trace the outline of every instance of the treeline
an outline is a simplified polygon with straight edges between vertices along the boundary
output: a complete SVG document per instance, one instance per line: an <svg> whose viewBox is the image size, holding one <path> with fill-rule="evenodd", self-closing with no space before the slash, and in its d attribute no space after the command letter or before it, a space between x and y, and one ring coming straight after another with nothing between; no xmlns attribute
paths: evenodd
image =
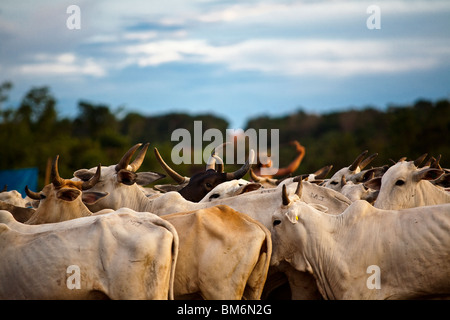
<svg viewBox="0 0 450 320"><path fill-rule="evenodd" d="M275 118L261 117L249 121L247 127L256 128L280 128L280 140L285 142L295 138L306 147L306 155L298 171L311 172L323 166L330 164L334 165L334 170L350 165L354 158L364 150L380 154L371 164L376 165L390 164L389 158L396 161L405 156L409 159L414 159L425 153L435 157L442 155L441 165L448 167L450 163L450 100L441 100L434 102L423 100L418 100L413 105L399 106L390 106L385 111L370 107L359 110L350 110L339 112L332 112L320 115L308 113L301 110L289 115Z"/></svg>
<svg viewBox="0 0 450 320"><path fill-rule="evenodd" d="M43 187L47 162L59 153L60 157L59 167L61 175L69 179L75 169L93 167L100 163L107 165L115 164L132 145L139 142L152 143L141 169L163 172L153 154L153 147L157 147L169 164L172 148L179 142L170 140L174 129L185 128L193 135L194 121L202 121L202 131L212 128L219 129L225 138L225 132L229 125L227 121L219 117L207 114L195 116L183 113L171 113L155 116L145 116L134 112L124 113L124 109L113 110L107 105L80 100L78 104L78 114L73 118L61 118L58 113L57 101L48 87L34 87L27 92L18 106L6 106L12 83L6 82L0 85L0 137L1 145L0 170L30 167L39 167L39 187ZM434 102L421 100L412 105L390 107L384 111L373 108L318 114L307 113L301 110L283 117L261 117L249 120L245 129L279 129L280 139L280 166L286 165L295 157L294 150L287 142L295 139L306 147L306 155L296 174L311 172L331 163L335 169L349 165L358 154L367 149L371 153L380 153L373 165L389 163L389 158L397 160L404 156L414 158L426 152L434 156L442 155L441 164L445 166L450 160L450 101L444 100ZM190 175L204 168L203 165L176 166L182 174ZM167 178L160 183L172 182ZM205 141L203 148L211 142Z"/></svg>

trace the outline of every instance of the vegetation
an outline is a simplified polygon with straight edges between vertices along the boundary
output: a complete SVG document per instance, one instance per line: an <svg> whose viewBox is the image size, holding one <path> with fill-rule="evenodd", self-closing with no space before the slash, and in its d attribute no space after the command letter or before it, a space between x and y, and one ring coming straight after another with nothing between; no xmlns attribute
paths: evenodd
<svg viewBox="0 0 450 320"><path fill-rule="evenodd" d="M0 139L2 146L0 161L0 170L29 167L39 167L39 185L42 189L48 160L60 154L60 172L63 177L70 178L76 169L93 167L100 163L107 165L115 164L130 147L139 142L150 142L151 146L141 170L163 172L151 150L156 146L170 165L171 150L179 142L171 140L171 133L178 128L184 128L193 133L194 120L202 120L202 131L215 127L225 134L228 124L224 119L208 114L194 116L182 113L171 113L155 116L146 116L136 113L129 113L121 117L108 106L80 100L78 104L79 114L74 118L61 118L58 113L57 102L48 87L30 88L18 106L5 106L12 83L6 82L0 85ZM261 117L249 120L245 129L280 129L280 166L287 165L295 156L293 148L287 143L295 139L306 147L306 155L296 174L312 172L331 163L335 170L350 164L356 156L364 150L379 154L373 165L389 164L389 158L396 160L404 156L412 159L426 152L434 156L442 155L441 165L445 166L450 160L450 100L432 101L419 100L414 105L388 107L385 111L369 107L358 110L351 110L321 114L307 113L301 110L283 117ZM182 174L191 175L205 167L201 166L176 166ZM167 178L160 183L172 182ZM204 148L211 142L204 142Z"/></svg>

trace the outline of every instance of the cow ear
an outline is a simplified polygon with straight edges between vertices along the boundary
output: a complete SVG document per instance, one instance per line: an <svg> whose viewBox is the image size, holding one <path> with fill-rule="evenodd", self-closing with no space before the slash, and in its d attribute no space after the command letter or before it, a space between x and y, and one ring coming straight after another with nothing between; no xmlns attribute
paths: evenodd
<svg viewBox="0 0 450 320"><path fill-rule="evenodd" d="M379 192L379 190L374 191L370 192L367 195L363 196L362 200L365 200L370 203L373 204L376 200L378 196Z"/></svg>
<svg viewBox="0 0 450 320"><path fill-rule="evenodd" d="M94 204L101 199L105 197L110 193L106 192L100 192L84 191L82 195L82 199L83 203L90 205Z"/></svg>
<svg viewBox="0 0 450 320"><path fill-rule="evenodd" d="M131 171L125 169L121 169L117 174L117 179L119 183L122 183L126 185L131 185L135 183L137 178L137 174Z"/></svg>
<svg viewBox="0 0 450 320"><path fill-rule="evenodd" d="M293 210L287 210L289 211L285 213L286 216L289 221L294 224L298 223L298 217L295 211Z"/></svg>
<svg viewBox="0 0 450 320"><path fill-rule="evenodd" d="M138 174L137 172L137 177L135 182L139 185L144 186L161 179L165 177L165 175L163 174L158 173L154 172L139 172Z"/></svg>
<svg viewBox="0 0 450 320"><path fill-rule="evenodd" d="M165 193L173 191L177 192L183 188L185 186L183 185L178 185L166 184L164 185L155 185L153 188L163 193Z"/></svg>
<svg viewBox="0 0 450 320"><path fill-rule="evenodd" d="M78 178L83 181L88 181L94 176L94 172L92 172L86 169L81 169L74 172L74 177Z"/></svg>
<svg viewBox="0 0 450 320"><path fill-rule="evenodd" d="M380 191L381 185L381 177L376 177L378 178L374 178L368 181L364 182L364 186L371 189Z"/></svg>
<svg viewBox="0 0 450 320"><path fill-rule="evenodd" d="M57 198L62 200L69 201L73 201L79 197L81 193L81 191L77 189L67 188L63 188L59 190L58 190L56 196L57 194Z"/></svg>
<svg viewBox="0 0 450 320"><path fill-rule="evenodd" d="M418 181L423 180L434 180L440 177L444 172L443 170L434 168L426 168L419 171L414 174L414 180L418 182Z"/></svg>
<svg viewBox="0 0 450 320"><path fill-rule="evenodd" d="M250 183L243 186L239 189L238 194L241 194L252 191L257 190L263 186L259 183Z"/></svg>

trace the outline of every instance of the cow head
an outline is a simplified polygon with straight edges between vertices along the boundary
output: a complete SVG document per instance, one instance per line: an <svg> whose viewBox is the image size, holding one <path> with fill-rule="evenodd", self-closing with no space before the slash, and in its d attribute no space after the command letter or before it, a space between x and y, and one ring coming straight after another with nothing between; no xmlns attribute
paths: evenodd
<svg viewBox="0 0 450 320"><path fill-rule="evenodd" d="M302 192L302 183L301 179L298 183L294 196L289 196L286 190L286 185L282 185L282 209L274 214L272 218L272 226L270 230L272 234L273 244L273 248L271 260L271 265L278 265L281 261L286 261L292 264L297 270L304 271L308 271L311 267L304 262L298 259L303 256L298 254L300 248L304 247L308 240L306 229L304 224L306 220L301 217L308 217L314 215L314 211L326 212L328 208L319 204L306 203L300 199Z"/></svg>
<svg viewBox="0 0 450 320"><path fill-rule="evenodd" d="M233 172L221 172L221 170L216 171L215 166L218 157L214 155L211 156L205 171L200 172L189 178L181 176L181 175L167 165L164 161L156 148L155 149L155 153L156 157L165 171L177 182L183 185L183 187L177 191L187 200L194 202L198 202L204 198L207 193L208 193L218 185L226 181L230 181L236 179L242 179L249 170L254 157L254 152L252 149L250 152L249 158L241 168Z"/></svg>
<svg viewBox="0 0 450 320"><path fill-rule="evenodd" d="M378 155L377 153L373 154L365 159L364 158L369 151L365 150L354 160L352 164L348 167L343 168L338 171L328 180L324 184L324 186L340 192L342 186L341 182L343 177L349 180L350 177L360 172L365 167Z"/></svg>
<svg viewBox="0 0 450 320"><path fill-rule="evenodd" d="M117 164L102 167L101 176L98 183L89 191L104 191L109 193L108 197L97 203L89 206L92 211L98 211L105 208L118 209L124 206L130 206L130 201L133 201L140 197L146 198L141 187L166 176L155 172L135 172L141 167L148 149L149 143L145 144L132 162L131 160L136 152L143 144L139 143L132 147L125 153ZM74 172L74 177L82 181L88 181L95 173L95 168L89 169L81 169Z"/></svg>
<svg viewBox="0 0 450 320"><path fill-rule="evenodd" d="M413 161L406 161L403 159L388 169L381 178L370 180L364 184L373 189L378 189L379 193L377 199L374 204L375 207L383 209L401 209L419 206L435 204L440 202L433 203L440 194L440 189L429 182L438 178L445 172L435 163L428 167L418 167L423 160L423 156Z"/></svg>
<svg viewBox="0 0 450 320"><path fill-rule="evenodd" d="M87 192L82 195L82 191L92 188L99 180L101 173L101 165L98 166L95 174L88 181L75 181L61 178L58 171L58 162L59 156L56 156L51 169L51 183L44 187L42 191L36 192L29 190L27 185L25 189L27 196L34 200L39 200L39 205L35 212L26 223L35 224L56 222L63 221L89 215L91 214L85 205L94 203L107 195L107 193L97 192Z"/></svg>

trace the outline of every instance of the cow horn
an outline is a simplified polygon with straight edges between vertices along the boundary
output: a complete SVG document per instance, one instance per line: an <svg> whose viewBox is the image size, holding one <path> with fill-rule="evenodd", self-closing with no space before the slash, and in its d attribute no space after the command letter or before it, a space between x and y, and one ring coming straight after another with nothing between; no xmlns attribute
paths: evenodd
<svg viewBox="0 0 450 320"><path fill-rule="evenodd" d="M219 157L221 156L216 155L212 156L217 160L219 161L216 161L216 171L220 173L223 173L224 171L224 165L223 160Z"/></svg>
<svg viewBox="0 0 450 320"><path fill-rule="evenodd" d="M441 154L437 157L438 158L433 161L432 162L430 166L432 168L434 168L442 170L442 168L439 163L442 155Z"/></svg>
<svg viewBox="0 0 450 320"><path fill-rule="evenodd" d="M188 179L190 178L184 177L182 176L175 171L166 164L159 153L159 152L156 147L154 149L155 155L158 161L162 167L171 178L175 180L178 184L182 184L190 180Z"/></svg>
<svg viewBox="0 0 450 320"><path fill-rule="evenodd" d="M127 168L132 157L136 151L142 144L143 143L138 143L129 149L123 156L115 168L116 172L118 172L122 169L127 169Z"/></svg>
<svg viewBox="0 0 450 320"><path fill-rule="evenodd" d="M371 155L362 161L359 166L362 171L366 166L372 162L374 158L378 156L378 153L375 153Z"/></svg>
<svg viewBox="0 0 450 320"><path fill-rule="evenodd" d="M289 205L290 201L290 200L287 193L286 186L287 185L283 184L282 189L282 202L284 206L285 206Z"/></svg>
<svg viewBox="0 0 450 320"><path fill-rule="evenodd" d="M226 177L228 181L231 180L236 179L240 179L249 171L254 158L254 152L253 148L250 152L249 157L245 163L242 167L235 171L230 173L226 173Z"/></svg>
<svg viewBox="0 0 450 320"><path fill-rule="evenodd" d="M326 177L333 167L333 165L327 165L329 166L325 166L315 172L314 171L315 179L322 179Z"/></svg>
<svg viewBox="0 0 450 320"><path fill-rule="evenodd" d="M260 182L262 179L255 174L252 168L250 168L249 171L250 171L250 175L251 179L255 182Z"/></svg>
<svg viewBox="0 0 450 320"><path fill-rule="evenodd" d="M54 160L51 170L51 180L53 184L56 188L61 187L64 183L64 179L60 177L59 173L58 166L59 155L57 155Z"/></svg>
<svg viewBox="0 0 450 320"><path fill-rule="evenodd" d="M359 155L349 167L349 170L354 171L356 170L365 156L368 152L368 150L365 150Z"/></svg>
<svg viewBox="0 0 450 320"><path fill-rule="evenodd" d="M341 176L340 187L342 188L344 185L345 187L346 181L345 175L343 175Z"/></svg>
<svg viewBox="0 0 450 320"><path fill-rule="evenodd" d="M34 200L41 200L41 196L40 193L29 190L28 186L25 186L25 192L28 197Z"/></svg>
<svg viewBox="0 0 450 320"><path fill-rule="evenodd" d="M301 177L298 182L297 187L295 193L300 199L302 195L303 185L303 180Z"/></svg>
<svg viewBox="0 0 450 320"><path fill-rule="evenodd" d="M146 143L142 149L140 151L134 161L130 164L132 173L133 172L135 172L139 169L143 162L147 151L150 143Z"/></svg>
<svg viewBox="0 0 450 320"><path fill-rule="evenodd" d="M425 153L419 157L415 160L414 161L414 165L417 167L419 167L425 159L426 158L428 154L426 153Z"/></svg>
<svg viewBox="0 0 450 320"><path fill-rule="evenodd" d="M206 166L205 171L211 169L215 171L216 169L215 170L216 161L217 159L213 153L213 151L211 155L209 158Z"/></svg>
<svg viewBox="0 0 450 320"><path fill-rule="evenodd" d="M222 173L224 172L224 168L223 161L218 154L217 155L219 149L230 143L231 142L226 142L216 147L211 151L211 155L208 161L207 165L206 170L211 169L212 169L220 173ZM215 158L215 160L213 161L212 162L212 158ZM213 164L214 163L214 165L210 165Z"/></svg>
<svg viewBox="0 0 450 320"><path fill-rule="evenodd" d="M86 190L91 188L95 186L95 184L99 181L101 174L101 164L99 164L96 171L95 175L89 180L82 183L81 188L82 190Z"/></svg>

